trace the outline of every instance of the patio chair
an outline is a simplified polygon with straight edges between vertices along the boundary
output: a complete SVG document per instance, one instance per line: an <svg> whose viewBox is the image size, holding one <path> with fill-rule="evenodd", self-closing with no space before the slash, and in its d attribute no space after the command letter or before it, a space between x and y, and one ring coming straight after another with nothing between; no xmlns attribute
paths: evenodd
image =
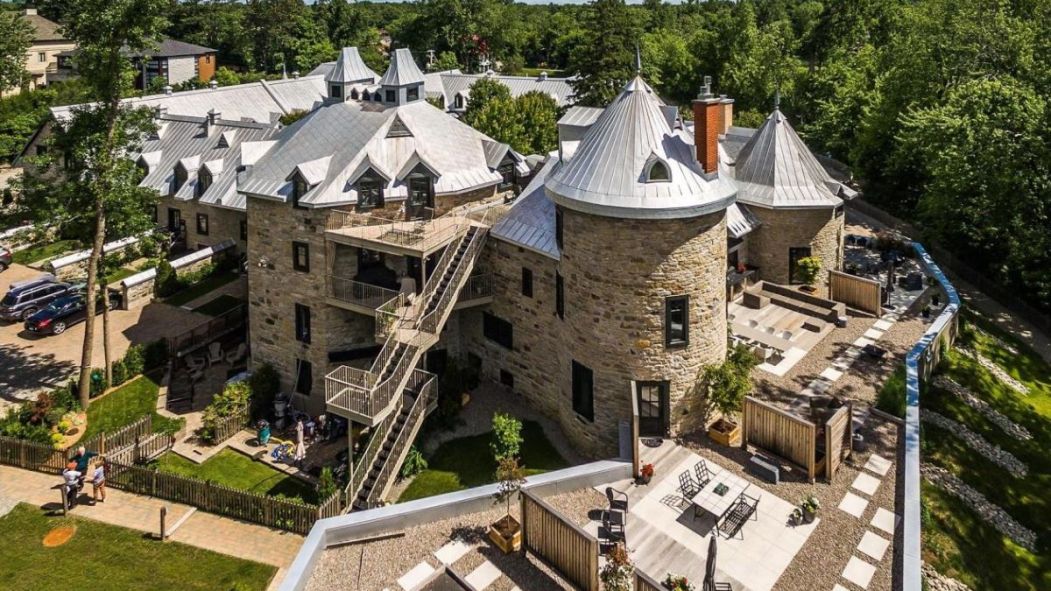
<svg viewBox="0 0 1051 591"><path fill-rule="evenodd" d="M695 481L689 470L687 470L679 475L679 491L687 501L689 501L700 492L702 487Z"/></svg>
<svg viewBox="0 0 1051 591"><path fill-rule="evenodd" d="M185 359L185 363L188 369L192 372L198 372L204 369L208 365L204 358L193 356L187 356Z"/></svg>
<svg viewBox="0 0 1051 591"><path fill-rule="evenodd" d="M757 509L759 497L752 497L742 493L735 504L731 508L724 517L722 526L719 527L720 531L727 532L728 537L733 537L741 530L745 522L751 518L757 520Z"/></svg>
<svg viewBox="0 0 1051 591"><path fill-rule="evenodd" d="M247 348L244 342L238 344L237 348L233 351L226 354L226 360L229 364L233 364L245 358L247 352Z"/></svg>
<svg viewBox="0 0 1051 591"><path fill-rule="evenodd" d="M602 524L607 536L607 541L611 544L625 540L626 513L616 510L604 510L602 516Z"/></svg>
<svg viewBox="0 0 1051 591"><path fill-rule="evenodd" d="M708 468L704 459L702 459L694 465L694 470L699 488L702 488L708 484L712 478L713 474Z"/></svg>
<svg viewBox="0 0 1051 591"><path fill-rule="evenodd" d="M608 502L610 510L616 510L626 512L628 511L628 495L624 492L610 487L606 487L605 492Z"/></svg>
<svg viewBox="0 0 1051 591"><path fill-rule="evenodd" d="M221 344L217 342L210 343L209 350L208 363L212 364L224 361L222 351Z"/></svg>

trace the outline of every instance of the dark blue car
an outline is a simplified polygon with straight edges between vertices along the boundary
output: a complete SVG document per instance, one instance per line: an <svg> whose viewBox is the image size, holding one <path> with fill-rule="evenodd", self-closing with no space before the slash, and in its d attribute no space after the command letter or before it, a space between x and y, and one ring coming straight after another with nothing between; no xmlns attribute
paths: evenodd
<svg viewBox="0 0 1051 591"><path fill-rule="evenodd" d="M80 295L63 296L55 300L45 308L37 312L25 320L24 326L26 330L33 333L45 335L50 334L61 334L69 327L86 319L86 309L84 296ZM96 314L102 311L101 301L96 308ZM114 303L111 298L111 310Z"/></svg>

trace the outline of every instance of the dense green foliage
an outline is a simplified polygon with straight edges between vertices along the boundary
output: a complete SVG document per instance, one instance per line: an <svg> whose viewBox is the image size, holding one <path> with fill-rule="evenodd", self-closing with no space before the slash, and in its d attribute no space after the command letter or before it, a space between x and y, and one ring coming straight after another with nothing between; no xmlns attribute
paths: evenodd
<svg viewBox="0 0 1051 591"><path fill-rule="evenodd" d="M717 411L729 421L741 412L744 399L753 389L751 370L760 363L748 347L740 343L729 346L726 361L717 365L709 365L704 368L694 388L693 397L701 407L701 413L706 423L713 412Z"/></svg>
<svg viewBox="0 0 1051 591"><path fill-rule="evenodd" d="M33 30L29 23L20 17L13 11L7 11L0 7L0 92L20 87L26 80L26 72L24 66L27 56L27 52L33 37Z"/></svg>
<svg viewBox="0 0 1051 591"><path fill-rule="evenodd" d="M202 424L197 433L198 437L203 441L210 444L216 444L216 432L217 426L229 417L247 412L252 394L251 385L247 382L241 381L226 385L222 391L214 396L211 402L204 410L202 416Z"/></svg>
<svg viewBox="0 0 1051 591"><path fill-rule="evenodd" d="M90 581L94 591L122 591L146 586L155 591L265 590L276 572L276 567L229 556L177 542L158 543L140 531L113 526L92 519L54 516L36 506L19 504L0 520L0 534L6 542L0 550L0 560L5 566L0 572L0 587L8 591L32 591L68 588L75 581ZM46 547L40 542L49 531L62 526L72 526L76 531L68 543L55 547Z"/></svg>

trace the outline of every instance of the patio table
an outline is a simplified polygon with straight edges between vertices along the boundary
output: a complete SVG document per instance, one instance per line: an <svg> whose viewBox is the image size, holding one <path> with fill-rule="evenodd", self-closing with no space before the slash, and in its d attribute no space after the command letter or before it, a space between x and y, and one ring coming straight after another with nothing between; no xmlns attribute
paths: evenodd
<svg viewBox="0 0 1051 591"><path fill-rule="evenodd" d="M723 469L713 475L711 479L690 501L696 506L715 516L715 532L719 534L719 523L722 518L736 502L741 494L749 488L750 482L734 474L730 470ZM725 485L727 489L721 496L714 491L721 485Z"/></svg>

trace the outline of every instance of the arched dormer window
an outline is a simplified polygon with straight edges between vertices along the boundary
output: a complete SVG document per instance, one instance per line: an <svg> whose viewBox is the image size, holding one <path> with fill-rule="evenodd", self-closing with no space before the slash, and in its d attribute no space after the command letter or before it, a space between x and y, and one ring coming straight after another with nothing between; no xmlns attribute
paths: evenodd
<svg viewBox="0 0 1051 591"><path fill-rule="evenodd" d="M370 94L368 90L363 90L360 96L362 101L366 101L366 102L371 100Z"/></svg>
<svg viewBox="0 0 1051 591"><path fill-rule="evenodd" d="M305 179L298 172L293 176L292 183L292 190L291 199L293 208L303 209L299 202L305 194L310 188Z"/></svg>
<svg viewBox="0 0 1051 591"><path fill-rule="evenodd" d="M358 100L360 96L358 90L356 89L352 89L350 94L350 98L353 100Z"/></svg>
<svg viewBox="0 0 1051 591"><path fill-rule="evenodd" d="M465 103L464 96L458 93L454 99L454 109L461 110L465 108Z"/></svg>
<svg viewBox="0 0 1051 591"><path fill-rule="evenodd" d="M188 174L186 169L180 164L176 165L174 172L175 180L174 182L173 193L179 191L188 179Z"/></svg>
<svg viewBox="0 0 1051 591"><path fill-rule="evenodd" d="M644 171L644 178L645 182L665 182L670 181L670 171L667 164L656 156L651 156L650 160L647 165Z"/></svg>
<svg viewBox="0 0 1051 591"><path fill-rule="evenodd" d="M196 196L201 197L206 192L213 182L213 178L211 174L208 170L202 168L198 173L198 178L196 188Z"/></svg>
<svg viewBox="0 0 1051 591"><path fill-rule="evenodd" d="M384 205L383 190L384 181L370 171L362 175L355 183L355 189L358 194L358 207L361 209L369 209L377 207L381 207Z"/></svg>

